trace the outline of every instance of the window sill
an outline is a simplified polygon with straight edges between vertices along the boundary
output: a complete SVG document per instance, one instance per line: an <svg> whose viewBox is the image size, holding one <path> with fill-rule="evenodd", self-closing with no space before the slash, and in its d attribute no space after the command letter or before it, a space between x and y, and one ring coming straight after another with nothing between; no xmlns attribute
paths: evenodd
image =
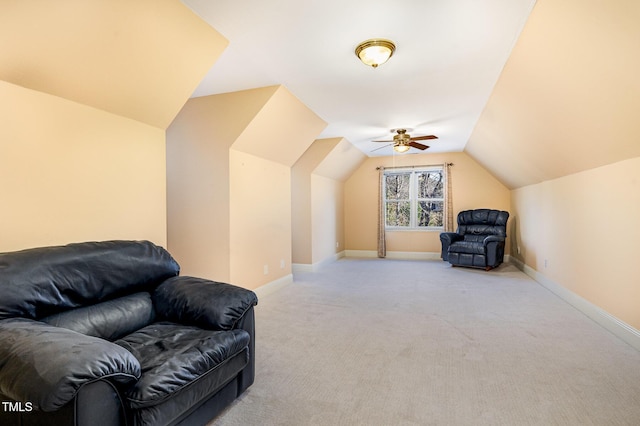
<svg viewBox="0 0 640 426"><path fill-rule="evenodd" d="M444 232L444 228L442 227L422 227L418 228L400 227L386 227L385 230L387 232Z"/></svg>

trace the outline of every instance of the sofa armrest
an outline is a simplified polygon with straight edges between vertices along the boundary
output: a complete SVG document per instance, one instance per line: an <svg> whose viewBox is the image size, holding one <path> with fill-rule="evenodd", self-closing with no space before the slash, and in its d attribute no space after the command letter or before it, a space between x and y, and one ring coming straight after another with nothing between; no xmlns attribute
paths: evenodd
<svg viewBox="0 0 640 426"><path fill-rule="evenodd" d="M185 276L178 276L165 280L155 291L153 297L156 313L161 317L170 321L215 330L229 330L234 328L248 310L258 303L258 299L254 292L234 285L198 278Z"/></svg>
<svg viewBox="0 0 640 426"><path fill-rule="evenodd" d="M134 356L124 348L105 340L28 319L13 318L0 321L0 393L17 401L30 402L34 408L44 411L55 411L72 400L83 385L102 379L107 379L118 384L127 384L137 381L141 374L140 364Z"/></svg>

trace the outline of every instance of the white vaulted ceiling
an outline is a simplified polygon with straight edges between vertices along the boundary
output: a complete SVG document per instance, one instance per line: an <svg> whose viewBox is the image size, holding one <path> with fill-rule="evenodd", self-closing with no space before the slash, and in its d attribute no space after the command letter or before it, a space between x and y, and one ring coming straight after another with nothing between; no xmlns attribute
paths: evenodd
<svg viewBox="0 0 640 426"><path fill-rule="evenodd" d="M413 136L435 133L440 139L429 142L431 152L463 151L536 0L454 0L385 0L373 2L361 0L327 0L321 1L277 0L273 1L251 0L181 0L229 41L229 45L192 95L201 96L281 84L328 124L320 138L344 137L367 155L391 155L391 147L371 152L382 145L370 142L374 139L390 139L390 128L409 127ZM394 41L398 48L390 61L375 70L363 65L354 54L355 46L368 38L386 38Z"/></svg>

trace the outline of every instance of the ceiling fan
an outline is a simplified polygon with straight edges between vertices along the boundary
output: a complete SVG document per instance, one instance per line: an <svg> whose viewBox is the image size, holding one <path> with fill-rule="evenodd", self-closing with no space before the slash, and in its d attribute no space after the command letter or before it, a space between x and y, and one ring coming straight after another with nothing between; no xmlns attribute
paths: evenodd
<svg viewBox="0 0 640 426"><path fill-rule="evenodd" d="M394 135L392 140L376 140L372 142L391 142L393 143L386 146L393 145L394 151L402 153L408 151L411 147L422 150L424 150L430 147L417 142L415 141L422 140L426 140L437 139L437 136L431 135L411 137L411 135L406 133L408 130L400 128L390 130L397 133ZM372 152L383 148L383 146L372 151Z"/></svg>

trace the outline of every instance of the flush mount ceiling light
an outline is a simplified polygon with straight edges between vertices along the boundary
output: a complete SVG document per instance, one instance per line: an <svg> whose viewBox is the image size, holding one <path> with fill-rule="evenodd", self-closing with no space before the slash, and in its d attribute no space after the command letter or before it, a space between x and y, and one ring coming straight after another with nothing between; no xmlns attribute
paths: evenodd
<svg viewBox="0 0 640 426"><path fill-rule="evenodd" d="M356 47L355 52L358 58L365 64L374 68L376 68L387 61L394 53L396 46L392 41L383 39L370 39L361 43Z"/></svg>

